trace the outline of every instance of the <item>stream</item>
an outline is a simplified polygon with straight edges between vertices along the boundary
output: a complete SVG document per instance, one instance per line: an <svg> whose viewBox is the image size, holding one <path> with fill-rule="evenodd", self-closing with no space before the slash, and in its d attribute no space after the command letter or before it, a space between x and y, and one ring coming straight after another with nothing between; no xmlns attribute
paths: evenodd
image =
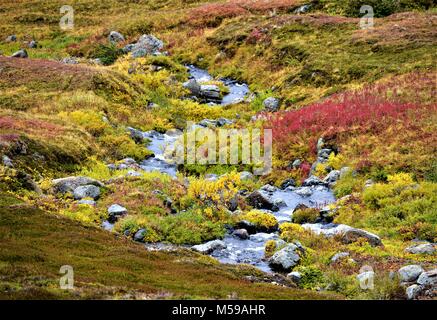
<svg viewBox="0 0 437 320"><path fill-rule="evenodd" d="M267 195L270 199L279 204L279 211L275 212L266 211L273 214L280 224L284 222L291 221L292 214L294 210L299 204L303 204L309 207L315 207L320 208L335 201L335 197L330 189L324 186L301 187L289 187L283 190L270 186L264 187L260 190ZM252 265L267 273L272 271L264 257L264 253L265 243L269 240L280 240L277 232L271 233L258 233L250 235L249 239L243 240L234 236L229 232L222 241L226 244L226 249L217 249L210 254L223 263L234 264L243 263ZM182 132L176 130L162 134L155 131L143 132L142 135L150 141L148 148L154 153L154 157L142 161L140 164L141 169L148 171L157 171L169 174L171 176L175 177L177 172L177 168L175 164L167 162L164 155L164 149L173 145ZM247 84L237 82L230 79L220 79L224 85L228 86L229 93L224 96L220 105L227 105L243 101L250 92ZM191 65L187 67L192 79L196 80L199 84L212 81L213 77L205 70L204 70ZM158 247L155 245L151 245L151 250Z"/></svg>

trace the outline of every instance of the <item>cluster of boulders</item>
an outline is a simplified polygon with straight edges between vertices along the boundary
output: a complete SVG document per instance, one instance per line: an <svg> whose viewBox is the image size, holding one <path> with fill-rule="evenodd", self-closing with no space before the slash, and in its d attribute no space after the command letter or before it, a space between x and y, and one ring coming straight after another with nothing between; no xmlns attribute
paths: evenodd
<svg viewBox="0 0 437 320"><path fill-rule="evenodd" d="M399 280L404 287L406 287L406 297L410 300L418 298L419 296L436 297L437 295L437 269L426 271L419 265L408 265L399 269L397 273Z"/></svg>
<svg viewBox="0 0 437 320"><path fill-rule="evenodd" d="M26 50L23 48L15 52L11 55L11 57L16 58L28 58L28 54ZM32 39L33 40L27 41L25 41L24 44L27 48L33 49L38 47L38 43L37 41ZM18 40L16 35L10 35L4 40L7 42L15 42Z"/></svg>
<svg viewBox="0 0 437 320"><path fill-rule="evenodd" d="M162 55L161 51L164 47L164 43L153 35L145 34L139 38L137 42L128 44L121 50L125 53L131 53L134 58L144 57L150 55ZM120 33L116 31L111 31L108 36L108 41L113 44L117 44L117 43L125 41L125 37Z"/></svg>
<svg viewBox="0 0 437 320"><path fill-rule="evenodd" d="M83 176L72 176L68 177L51 180L51 192L54 194L59 194L63 195L68 194L76 200L78 204L83 204L95 206L101 194L101 188L104 188L104 184L98 180ZM127 214L127 209L118 204L113 204L108 209L108 221L111 223L115 223L120 216Z"/></svg>

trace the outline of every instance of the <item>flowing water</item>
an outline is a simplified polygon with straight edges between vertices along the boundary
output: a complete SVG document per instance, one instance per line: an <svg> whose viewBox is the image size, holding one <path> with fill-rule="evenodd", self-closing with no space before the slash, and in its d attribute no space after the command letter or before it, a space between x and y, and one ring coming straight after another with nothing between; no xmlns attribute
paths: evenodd
<svg viewBox="0 0 437 320"><path fill-rule="evenodd" d="M279 240L278 233L259 233L251 235L248 240L242 240L230 234L226 235L223 240L228 248L214 251L211 255L223 263L229 263L233 264L242 263L251 264L264 271L270 272L271 270L264 258L264 251L265 243L269 240ZM279 223L290 221L293 212L297 205L303 204L309 207L322 207L336 200L331 190L322 186L316 186L314 187L306 187L296 188L290 187L285 190L273 189L263 191L274 201L280 203L280 210L272 213L277 219ZM146 171L157 171L166 173L172 176L176 176L177 169L176 165L170 163L165 159L164 150L172 147L178 137L182 134L180 131L168 132L164 134L153 131L143 132L143 137L150 141L148 148L154 153L154 157L145 160L140 163L141 168ZM241 83L228 79L221 80L228 87L229 93L222 98L221 105L226 105L243 101L250 92L247 84ZM193 78L199 83L205 83L214 79L206 70L204 70L191 65L187 67L192 79Z"/></svg>
<svg viewBox="0 0 437 320"><path fill-rule="evenodd" d="M278 234L276 233L259 233L251 235L248 240L243 240L229 234L223 240L227 246L226 249L217 250L211 255L223 263L243 263L250 264L266 272L272 272L264 257L264 251L265 245L268 240L279 240ZM300 204L304 204L309 207L319 208L335 201L335 198L331 190L325 187L319 186L315 187L289 188L285 190L276 190L269 193L269 197L274 201L282 200L283 204L279 211L275 212L268 212L273 214L280 224L284 222L291 221L292 214L295 208Z"/></svg>
<svg viewBox="0 0 437 320"><path fill-rule="evenodd" d="M227 87L229 92L225 95L224 95L220 104L223 105L228 105L243 102L247 96L250 92L249 87L246 83L242 83L231 79L224 78L219 80L221 82ZM208 82L214 80L212 76L205 70L197 67L193 65L188 65L187 68L191 79L195 79L200 84Z"/></svg>

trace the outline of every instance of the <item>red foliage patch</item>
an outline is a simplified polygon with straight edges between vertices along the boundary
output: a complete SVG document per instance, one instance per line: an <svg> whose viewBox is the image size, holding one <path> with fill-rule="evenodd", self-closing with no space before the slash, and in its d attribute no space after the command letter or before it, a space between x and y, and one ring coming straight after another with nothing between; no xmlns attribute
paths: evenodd
<svg viewBox="0 0 437 320"><path fill-rule="evenodd" d="M433 74L416 73L388 82L369 86L357 91L347 92L333 96L321 102L310 105L299 110L287 111L271 115L266 124L267 128L273 128L273 137L274 145L281 150L296 141L296 137L307 139L308 143L313 143L321 136L328 138L337 138L353 134L369 132L374 134L382 131L393 125L401 124L406 128L419 130L421 121L425 117L429 117L429 113L437 114L436 91Z"/></svg>

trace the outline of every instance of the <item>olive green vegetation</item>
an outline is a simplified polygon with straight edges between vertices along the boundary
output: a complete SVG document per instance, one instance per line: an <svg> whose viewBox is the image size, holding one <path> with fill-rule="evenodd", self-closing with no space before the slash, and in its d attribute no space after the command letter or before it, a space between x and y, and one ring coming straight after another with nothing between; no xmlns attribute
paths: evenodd
<svg viewBox="0 0 437 320"><path fill-rule="evenodd" d="M18 200L12 196L2 193L0 207L0 266L1 272L0 299L77 299L130 298L139 299L149 298L160 299L171 299L182 298L186 299L201 298L223 299L231 296L246 299L336 299L342 296L326 293L318 293L260 283L253 283L240 278L249 275L259 277L262 273L250 267L231 267L218 264L215 260L186 250L181 250L174 253L153 252L145 250L143 246L121 237L93 227L86 227L81 224L62 217L49 214ZM74 272L75 290L63 290L59 289L60 267L64 265L72 265Z"/></svg>

